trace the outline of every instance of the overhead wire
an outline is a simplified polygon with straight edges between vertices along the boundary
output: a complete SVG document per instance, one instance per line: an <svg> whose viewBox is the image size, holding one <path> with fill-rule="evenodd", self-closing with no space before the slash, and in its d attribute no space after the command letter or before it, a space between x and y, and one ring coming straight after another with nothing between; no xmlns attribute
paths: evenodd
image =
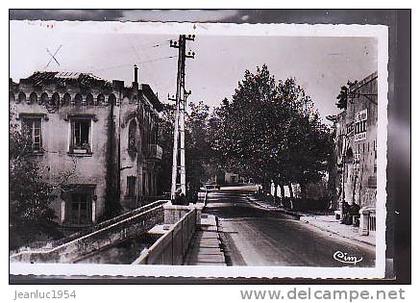
<svg viewBox="0 0 420 303"><path fill-rule="evenodd" d="M120 67L133 65L134 64L140 64L152 62L161 60L166 59L171 59L171 56L166 57L162 57L156 58L152 60L141 61L138 55L139 49L140 47L142 52L145 56L147 51L154 50L161 46L165 46L162 44L171 40L169 39L165 39L141 44L136 47L132 44L132 40L127 39L131 46L134 52L135 58L134 58L136 62L129 63L106 67L100 68L82 68L82 71L89 72L101 71ZM84 61L89 58L92 57L98 58L98 55L96 52L92 53L93 52L88 52L84 54ZM40 64L39 70L47 70L46 66L42 66L42 68ZM125 47L120 51L120 55L125 50L127 50L127 47ZM60 47L64 45L60 45Z"/></svg>
<svg viewBox="0 0 420 303"><path fill-rule="evenodd" d="M132 63L125 63L127 64L123 64L106 67L102 68L94 69L90 70L90 72L95 72L118 68L127 66L131 66L134 64ZM167 56L165 57L156 58L152 59L143 61L134 62L137 64L142 64L154 62L164 60L176 58L178 56Z"/></svg>
<svg viewBox="0 0 420 303"><path fill-rule="evenodd" d="M134 62L99 68L89 70L89 72L99 72L107 70L114 69L127 66L131 66L134 64L145 64L153 62L175 58L177 57L172 55L169 56L161 57L145 60L141 61L139 54L139 49L137 48L142 48L141 51L146 57L151 57L146 54L145 50L146 46L150 46L146 49L148 50L156 48L163 45L162 44L163 42L167 42L171 40L170 39L166 39L151 43L147 43L139 45L134 45L131 40L127 38L128 43L129 43L134 54L134 58L136 62Z"/></svg>

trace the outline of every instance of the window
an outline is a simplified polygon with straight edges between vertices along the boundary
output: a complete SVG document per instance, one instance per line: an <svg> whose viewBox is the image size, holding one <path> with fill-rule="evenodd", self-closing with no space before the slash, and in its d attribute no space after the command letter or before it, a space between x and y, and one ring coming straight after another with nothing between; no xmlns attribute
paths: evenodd
<svg viewBox="0 0 420 303"><path fill-rule="evenodd" d="M33 91L30 95L29 99L29 103L37 103L38 99L38 97L36 93L34 92Z"/></svg>
<svg viewBox="0 0 420 303"><path fill-rule="evenodd" d="M99 94L96 99L96 105L99 104L104 104L105 102L105 98L103 94Z"/></svg>
<svg viewBox="0 0 420 303"><path fill-rule="evenodd" d="M71 224L75 224L79 225L92 223L92 216L91 207L92 199L91 194L86 192L82 193L71 193L71 201L69 202L70 206L68 212L68 222Z"/></svg>
<svg viewBox="0 0 420 303"><path fill-rule="evenodd" d="M128 132L128 151L131 152L136 152L137 150L137 128L137 124L135 120L134 119L130 121Z"/></svg>
<svg viewBox="0 0 420 303"><path fill-rule="evenodd" d="M70 152L74 153L78 153L82 154L91 153L90 141L90 137L91 119L84 119L72 119L71 124L71 141Z"/></svg>
<svg viewBox="0 0 420 303"><path fill-rule="evenodd" d="M94 100L93 95L89 93L89 94L86 95L86 99L85 99L87 104L90 105L94 105Z"/></svg>
<svg viewBox="0 0 420 303"><path fill-rule="evenodd" d="M76 105L80 105L82 103L83 99L82 95L80 94L76 94L72 103Z"/></svg>
<svg viewBox="0 0 420 303"><path fill-rule="evenodd" d="M58 93L54 93L52 96L52 98L50 100L50 104L53 105L58 105L60 101L60 98Z"/></svg>
<svg viewBox="0 0 420 303"><path fill-rule="evenodd" d="M18 100L19 102L23 102L26 101L26 97L25 93L21 92L18 94Z"/></svg>
<svg viewBox="0 0 420 303"><path fill-rule="evenodd" d="M30 140L31 144L31 148L33 152L38 152L42 151L42 147L41 126L41 118L24 118L23 123L23 130L28 136Z"/></svg>
<svg viewBox="0 0 420 303"><path fill-rule="evenodd" d="M61 105L69 105L69 104L71 101L71 97L69 93L65 93L62 99L61 100Z"/></svg>
<svg viewBox="0 0 420 303"><path fill-rule="evenodd" d="M134 176L127 176L127 197L131 197L131 198L136 196L136 177Z"/></svg>
<svg viewBox="0 0 420 303"><path fill-rule="evenodd" d="M49 98L47 93L43 93L41 96L40 100L39 101L40 104L47 104L49 102Z"/></svg>

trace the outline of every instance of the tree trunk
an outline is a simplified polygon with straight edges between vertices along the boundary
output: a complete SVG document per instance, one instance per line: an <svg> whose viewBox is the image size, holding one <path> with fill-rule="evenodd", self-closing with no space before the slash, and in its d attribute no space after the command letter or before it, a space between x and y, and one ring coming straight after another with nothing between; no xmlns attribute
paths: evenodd
<svg viewBox="0 0 420 303"><path fill-rule="evenodd" d="M290 194L290 198L294 198L292 187L291 183L288 184Z"/></svg>
<svg viewBox="0 0 420 303"><path fill-rule="evenodd" d="M274 182L273 181L274 187L274 195L273 199L274 203L276 203L277 197L277 184Z"/></svg>
<svg viewBox="0 0 420 303"><path fill-rule="evenodd" d="M306 199L307 198L306 185L305 183L300 183L301 194L301 198L304 199Z"/></svg>
<svg viewBox="0 0 420 303"><path fill-rule="evenodd" d="M271 187L271 183L266 183L265 181L262 182L263 190L266 194L266 192L270 192L271 188L269 187ZM268 184L268 186L266 185Z"/></svg>
<svg viewBox="0 0 420 303"><path fill-rule="evenodd" d="M284 186L281 182L280 187L281 202L282 207L283 206L284 196L285 198L284 191L284 187L282 186Z"/></svg>

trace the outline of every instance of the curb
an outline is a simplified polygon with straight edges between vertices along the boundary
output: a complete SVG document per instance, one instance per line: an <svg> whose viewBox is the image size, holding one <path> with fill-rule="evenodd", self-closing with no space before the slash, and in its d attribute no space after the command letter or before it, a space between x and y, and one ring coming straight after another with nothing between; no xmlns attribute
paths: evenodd
<svg viewBox="0 0 420 303"><path fill-rule="evenodd" d="M340 237L343 238L361 243L368 245L372 247L376 247L376 245L366 241L356 238L349 236L343 235L335 231L321 227L306 220L301 221L304 222L325 232L328 232L335 235Z"/></svg>
<svg viewBox="0 0 420 303"><path fill-rule="evenodd" d="M306 220L301 220L301 217L304 217L305 215L295 212L284 209L278 208L273 207L273 209L271 209L262 204L259 203L258 200L253 199L249 196L247 196L248 200L268 210L278 211L294 217L303 222L304 222L325 232L328 232L340 237L350 240L358 242L363 244L368 245L374 248L376 245L366 241L356 238L349 236L343 235L335 231L321 227Z"/></svg>
<svg viewBox="0 0 420 303"><path fill-rule="evenodd" d="M247 196L247 198L250 202L254 203L263 208L270 211L277 211L294 217L295 219L300 220L300 217L303 215L296 212L290 211L283 208L279 208L275 207L269 208L265 205L262 204L258 202L258 200L253 199L249 196Z"/></svg>
<svg viewBox="0 0 420 303"><path fill-rule="evenodd" d="M216 215L215 217L216 225L217 239L218 237L219 246L219 250L222 255L223 255L223 259L226 266L228 266L225 249L225 245L222 240L221 237L219 229L219 219Z"/></svg>

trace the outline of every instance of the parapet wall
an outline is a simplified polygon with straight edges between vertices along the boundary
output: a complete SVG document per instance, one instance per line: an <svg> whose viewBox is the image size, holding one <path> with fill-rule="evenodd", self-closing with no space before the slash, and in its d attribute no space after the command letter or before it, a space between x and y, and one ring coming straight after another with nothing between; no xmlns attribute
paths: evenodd
<svg viewBox="0 0 420 303"><path fill-rule="evenodd" d="M194 233L195 235L198 213L201 215L201 207L190 204L190 206L177 206L165 205L165 221L169 221L167 216L169 212L173 212L169 218L171 219L176 218L181 214L183 214L164 235L159 238L149 249L145 249L137 259L131 264L150 264L173 265L182 265Z"/></svg>
<svg viewBox="0 0 420 303"><path fill-rule="evenodd" d="M139 235L145 233L155 225L163 222L163 204L167 201L157 201L155 206L140 212L136 211L130 216L124 215L118 220L114 219L107 225L97 230L56 247L49 250L41 251L26 251L14 254L10 258L11 262L46 263L71 263L80 260L85 256L111 245Z"/></svg>

